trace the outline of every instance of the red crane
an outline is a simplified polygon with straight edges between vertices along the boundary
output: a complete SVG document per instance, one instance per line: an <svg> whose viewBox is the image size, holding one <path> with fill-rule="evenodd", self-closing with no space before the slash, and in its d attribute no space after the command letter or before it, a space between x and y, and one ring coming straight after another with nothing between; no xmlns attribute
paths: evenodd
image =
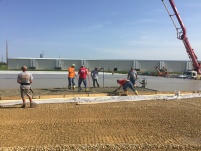
<svg viewBox="0 0 201 151"><path fill-rule="evenodd" d="M193 66L193 70L197 71L198 74L201 74L201 68L200 70L201 66L200 63L198 61L196 54L195 55L194 51L191 46L186 34L186 27L185 27L183 22L181 18L174 2L174 0L169 0L169 2L174 12L174 14L170 14L170 13L164 1L165 0L162 0L163 3L173 23L177 31L177 37L178 39L183 41L185 47L188 55L191 61ZM180 27L178 28L175 23L173 19L173 16L177 16L176 17L179 23Z"/></svg>

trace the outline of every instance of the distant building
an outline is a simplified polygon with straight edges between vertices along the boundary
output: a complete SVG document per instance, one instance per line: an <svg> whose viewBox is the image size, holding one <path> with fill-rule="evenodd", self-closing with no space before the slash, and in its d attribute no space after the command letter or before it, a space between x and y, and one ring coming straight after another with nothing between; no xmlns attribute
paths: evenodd
<svg viewBox="0 0 201 151"><path fill-rule="evenodd" d="M116 60L118 59L110 60L107 59L103 60L79 60L71 59L51 58L8 58L8 69L10 70L14 69L14 70L22 68L20 67L24 65L25 65L31 69L38 70L67 70L69 66L73 64L77 65L75 69L77 70L81 67L80 66L84 64L90 71L94 69L96 67L104 67L105 72L106 71L126 71L130 70L131 67L134 67L137 71L146 72L157 72L156 67L158 67L158 69L162 69L165 67L167 70L167 72L183 72L187 70L192 70L192 64L190 61L164 60Z"/></svg>

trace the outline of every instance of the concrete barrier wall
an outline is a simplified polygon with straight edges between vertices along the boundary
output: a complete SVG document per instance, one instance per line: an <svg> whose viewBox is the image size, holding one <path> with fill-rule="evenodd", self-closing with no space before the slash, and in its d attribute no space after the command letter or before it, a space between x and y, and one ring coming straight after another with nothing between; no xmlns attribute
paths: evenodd
<svg viewBox="0 0 201 151"><path fill-rule="evenodd" d="M192 69L192 65L190 61L171 61L151 60L83 60L63 59L37 58L8 58L8 69L10 70L14 70L22 68L20 67L24 65L25 65L31 69L36 70L67 70L72 64L76 64L75 70L78 70L83 63L90 71L94 69L96 67L104 67L105 71L114 71L112 70L121 71L128 71L132 67L142 72L157 72L156 67L157 67L162 70L163 66L169 71L167 72L181 72Z"/></svg>

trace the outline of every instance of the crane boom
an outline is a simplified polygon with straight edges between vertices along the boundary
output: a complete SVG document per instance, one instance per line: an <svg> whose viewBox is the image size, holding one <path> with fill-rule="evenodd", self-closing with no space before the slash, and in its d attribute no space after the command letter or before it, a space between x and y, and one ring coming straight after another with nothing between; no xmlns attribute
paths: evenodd
<svg viewBox="0 0 201 151"><path fill-rule="evenodd" d="M177 38L183 41L185 47L188 55L191 61L192 61L193 69L199 74L201 74L201 70L200 68L201 66L199 62L198 61L196 54L195 55L194 51L191 46L186 34L186 27L185 27L183 22L181 18L174 2L174 0L169 0L169 2L174 12L175 13L171 15L165 3L164 4L164 0L162 0L163 3L173 23L177 31ZM176 16L178 23L179 21L180 28L177 27L173 19L174 14Z"/></svg>

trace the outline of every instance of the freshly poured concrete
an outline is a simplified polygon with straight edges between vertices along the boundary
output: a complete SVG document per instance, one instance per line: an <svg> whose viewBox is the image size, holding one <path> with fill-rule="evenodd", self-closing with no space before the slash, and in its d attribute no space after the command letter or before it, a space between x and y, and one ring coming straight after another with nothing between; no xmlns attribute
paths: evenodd
<svg viewBox="0 0 201 151"><path fill-rule="evenodd" d="M148 79L147 80L147 84L146 88L152 89L155 90L162 92L166 91L170 92L177 91L200 91L201 89L201 80L191 80L187 79L169 78L161 77L147 76L143 76L139 75L138 77L140 81L144 78ZM67 87L68 83L67 76L67 72L63 71L30 71L33 75L34 78L32 86L33 89L42 88L54 88ZM19 88L19 84L16 81L17 75L20 71L0 71L0 89L14 89ZM125 74L116 74L112 75L111 73L107 73L99 72L99 82L102 88L103 87L117 87L119 86L116 82L117 79L122 79L127 77L127 75ZM88 82L87 82L92 88L92 81L90 76L90 81L87 77ZM142 85L138 82L137 81L137 86L141 86ZM78 81L77 80L77 79L75 81L77 86Z"/></svg>

